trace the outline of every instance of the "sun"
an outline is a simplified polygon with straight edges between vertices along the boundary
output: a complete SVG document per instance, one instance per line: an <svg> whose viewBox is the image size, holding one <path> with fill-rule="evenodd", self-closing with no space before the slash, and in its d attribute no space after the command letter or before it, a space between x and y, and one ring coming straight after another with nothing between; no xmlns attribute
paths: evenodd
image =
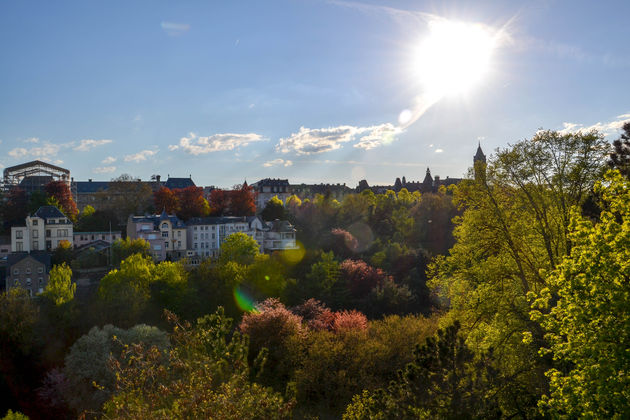
<svg viewBox="0 0 630 420"><path fill-rule="evenodd" d="M414 54L414 70L425 93L430 96L436 98L464 93L476 85L489 71L492 54L497 44L497 35L483 25L439 19L428 22L429 34L419 44Z"/></svg>

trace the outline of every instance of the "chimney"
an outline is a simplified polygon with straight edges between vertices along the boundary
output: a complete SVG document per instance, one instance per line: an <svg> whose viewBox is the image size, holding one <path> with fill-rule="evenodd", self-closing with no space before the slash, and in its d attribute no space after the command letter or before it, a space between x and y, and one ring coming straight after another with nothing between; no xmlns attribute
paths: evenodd
<svg viewBox="0 0 630 420"><path fill-rule="evenodd" d="M88 182L92 182L92 179L88 179Z"/></svg>

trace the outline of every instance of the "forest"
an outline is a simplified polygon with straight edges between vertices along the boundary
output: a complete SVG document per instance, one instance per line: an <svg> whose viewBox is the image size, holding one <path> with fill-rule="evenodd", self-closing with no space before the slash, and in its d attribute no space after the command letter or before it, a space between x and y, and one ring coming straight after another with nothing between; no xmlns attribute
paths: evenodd
<svg viewBox="0 0 630 420"><path fill-rule="evenodd" d="M161 419L184 418L245 419L489 419L580 418L622 419L630 417L630 122L612 145L597 131L570 133L543 131L494 152L485 163L476 163L462 183L425 194L403 190L376 194L369 190L337 200L325 194L303 201L295 196L271 200L262 213L265 220L287 219L296 227L299 249L261 255L255 241L243 233L232 234L222 245L220 256L191 269L181 262L153 262L146 241L121 240L112 248L113 269L104 275L95 290L79 292L71 276L79 265L58 252L46 291L34 299L15 289L0 294L0 389L4 395L0 414L8 418ZM62 195L51 192L61 207L86 224L94 214L80 215ZM176 200L163 190L156 199L176 212ZM13 213L5 205L2 219L10 221ZM213 211L207 202L199 204L207 214Z"/></svg>

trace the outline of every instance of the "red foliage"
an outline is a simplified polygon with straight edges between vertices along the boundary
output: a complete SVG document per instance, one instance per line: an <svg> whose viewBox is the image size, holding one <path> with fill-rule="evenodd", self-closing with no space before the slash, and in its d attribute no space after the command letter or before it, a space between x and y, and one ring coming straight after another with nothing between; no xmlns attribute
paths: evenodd
<svg viewBox="0 0 630 420"><path fill-rule="evenodd" d="M225 190L217 189L213 189L210 194L210 199L211 215L216 216L223 216L228 214L230 206L230 199L229 192Z"/></svg>
<svg viewBox="0 0 630 420"><path fill-rule="evenodd" d="M58 201L62 208L61 210L71 219L75 220L78 214L78 210L69 187L64 181L52 181L45 186L45 191L49 197L54 197Z"/></svg>
<svg viewBox="0 0 630 420"><path fill-rule="evenodd" d="M250 216L254 215L256 211L255 200L255 193L252 188L245 183L241 186L236 186L232 191L216 189L211 192L210 197L211 214L214 216Z"/></svg>
<svg viewBox="0 0 630 420"><path fill-rule="evenodd" d="M252 216L256 214L255 195L253 188L244 183L241 187L236 187L230 192L231 196L231 204L230 209L233 216Z"/></svg>
<svg viewBox="0 0 630 420"><path fill-rule="evenodd" d="M338 312L335 320L333 326L335 332L347 331L354 330L358 330L362 331L367 329L368 323L366 316L362 313L355 310L347 311Z"/></svg>
<svg viewBox="0 0 630 420"><path fill-rule="evenodd" d="M299 305L291 309L292 312L297 315L302 317L304 321L308 322L317 318L325 311L327 310L326 306L321 302L313 298L312 298Z"/></svg>
<svg viewBox="0 0 630 420"><path fill-rule="evenodd" d="M361 297L365 296L375 287L388 278L388 277L381 269L375 268L360 260L348 260L343 261L340 265L340 270L342 277L346 279L350 291L354 297Z"/></svg>
<svg viewBox="0 0 630 420"><path fill-rule="evenodd" d="M180 218L186 221L193 217L201 217L207 215L208 206L203 194L203 188L194 186L191 186L183 189L176 189L173 191L179 203L179 211L177 214Z"/></svg>
<svg viewBox="0 0 630 420"><path fill-rule="evenodd" d="M179 201L176 195L173 191L168 188L163 186L159 190L154 193L154 204L156 212L160 213L163 209L169 214L176 214L179 210Z"/></svg>
<svg viewBox="0 0 630 420"><path fill-rule="evenodd" d="M338 315L338 313L326 308L314 319L308 322L309 328L319 331L324 330L333 331L335 322Z"/></svg>
<svg viewBox="0 0 630 420"><path fill-rule="evenodd" d="M242 333L249 335L252 348L257 352L263 347L272 350L287 338L292 335L302 333L302 318L292 313L278 300L274 298L270 298L255 306L259 312L253 312L244 314L241 322L239 328Z"/></svg>

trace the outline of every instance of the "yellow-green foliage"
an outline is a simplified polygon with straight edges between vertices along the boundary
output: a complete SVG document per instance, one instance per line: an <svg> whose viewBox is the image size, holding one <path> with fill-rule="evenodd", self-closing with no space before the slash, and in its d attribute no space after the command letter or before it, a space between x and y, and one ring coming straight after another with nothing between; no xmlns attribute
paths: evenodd
<svg viewBox="0 0 630 420"><path fill-rule="evenodd" d="M540 350L542 354L551 353L561 367L548 370L546 374L550 381L550 392L539 405L556 417L572 417L620 419L630 418L630 196L630 183L617 172L610 171L596 187L596 191L602 195L603 209L599 222L594 224L575 211L571 214L570 237L573 245L570 255L547 278L549 287L536 296L531 314L532 319L540 322L547 331L546 338L550 345Z"/></svg>

